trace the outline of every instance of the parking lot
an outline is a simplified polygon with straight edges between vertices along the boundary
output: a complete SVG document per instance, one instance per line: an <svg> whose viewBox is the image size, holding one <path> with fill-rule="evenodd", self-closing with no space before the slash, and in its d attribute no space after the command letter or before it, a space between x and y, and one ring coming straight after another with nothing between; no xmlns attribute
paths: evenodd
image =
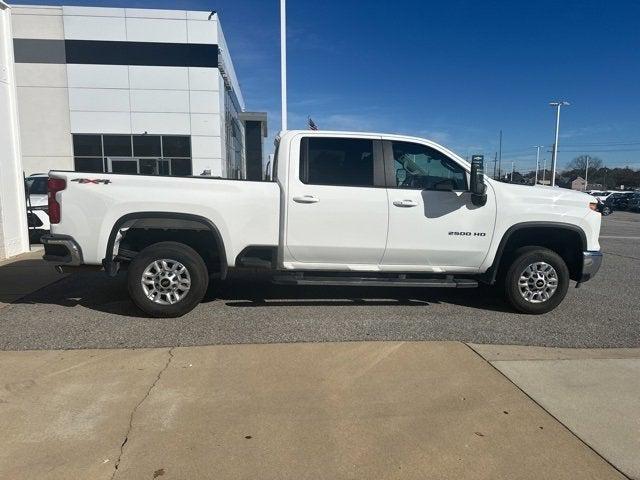
<svg viewBox="0 0 640 480"><path fill-rule="evenodd" d="M603 219L601 246L606 255L602 268L596 278L577 289L571 288L564 303L553 312L542 316L515 315L496 293L487 287L473 290L283 287L253 280L237 279L212 286L204 302L191 313L179 319L145 319L128 298L124 276L109 280L104 274L80 273L68 276L0 311L0 349L56 349L179 346L220 344L379 340L455 340L478 343L579 347L640 347L640 299L640 215L627 212L616 212Z"/></svg>

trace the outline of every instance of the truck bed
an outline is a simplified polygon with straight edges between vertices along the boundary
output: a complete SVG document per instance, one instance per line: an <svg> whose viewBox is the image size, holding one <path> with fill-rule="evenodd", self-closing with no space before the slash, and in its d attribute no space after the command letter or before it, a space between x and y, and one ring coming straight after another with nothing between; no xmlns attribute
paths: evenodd
<svg viewBox="0 0 640 480"><path fill-rule="evenodd" d="M56 194L61 206L61 222L51 226L52 234L61 233L72 236L80 245L85 263L99 265L105 257L108 239L116 222L127 214L145 212L160 212L186 214L200 216L215 224L224 241L228 266L234 266L237 255L246 247L252 245L278 245L280 189L278 183L223 179L211 177L166 177L122 174L51 171L49 176L66 180L66 189Z"/></svg>

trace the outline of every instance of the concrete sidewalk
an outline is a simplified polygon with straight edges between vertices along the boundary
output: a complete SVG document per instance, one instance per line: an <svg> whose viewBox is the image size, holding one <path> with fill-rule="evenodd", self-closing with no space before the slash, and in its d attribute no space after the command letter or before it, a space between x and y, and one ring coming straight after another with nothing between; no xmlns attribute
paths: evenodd
<svg viewBox="0 0 640 480"><path fill-rule="evenodd" d="M6 260L0 261L0 309L9 304L50 284L59 280L65 276L56 272L54 267L46 262L42 261L43 249L40 247L30 252L16 256Z"/></svg>
<svg viewBox="0 0 640 480"><path fill-rule="evenodd" d="M575 349L511 346L472 345L472 347L545 409L612 464L632 479L640 479L640 349Z"/></svg>
<svg viewBox="0 0 640 480"><path fill-rule="evenodd" d="M367 343L240 345L132 350L100 350L0 352L0 478L23 479L116 478L137 479L248 478L273 479L407 478L496 479L622 479L619 473L466 345L452 342L377 342Z"/></svg>

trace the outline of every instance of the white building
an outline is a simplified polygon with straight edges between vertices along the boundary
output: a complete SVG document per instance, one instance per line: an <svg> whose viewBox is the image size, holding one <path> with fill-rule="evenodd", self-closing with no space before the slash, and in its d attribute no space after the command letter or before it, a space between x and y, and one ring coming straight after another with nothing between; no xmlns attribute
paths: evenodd
<svg viewBox="0 0 640 480"><path fill-rule="evenodd" d="M19 174L47 173L51 169L155 175L207 175L260 180L262 169L262 142L267 133L265 113L247 111L218 17L215 12L62 6L12 6L10 24L6 21L3 6L3 48L9 56L13 36L13 60L6 59L7 71L15 70L17 97L17 118L11 108L16 102L2 103L4 119L19 118L20 145L10 147L20 163L14 163ZM3 96L12 90L4 82ZM6 169L4 157L2 163L4 181Z"/></svg>
<svg viewBox="0 0 640 480"><path fill-rule="evenodd" d="M10 8L0 0L0 260L27 251L29 247L27 229L25 200L23 183L19 136L18 115L13 59Z"/></svg>

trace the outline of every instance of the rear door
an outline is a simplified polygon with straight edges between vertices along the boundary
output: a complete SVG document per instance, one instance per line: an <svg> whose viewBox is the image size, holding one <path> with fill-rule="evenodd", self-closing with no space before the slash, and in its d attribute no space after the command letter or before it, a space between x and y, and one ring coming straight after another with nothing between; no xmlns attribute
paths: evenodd
<svg viewBox="0 0 640 480"><path fill-rule="evenodd" d="M487 203L480 207L473 204L468 186L468 174L463 165L446 153L430 146L412 142L384 141L384 151L389 197L389 232L383 264L388 268L392 266L411 266L413 270L427 268L436 271L460 267L473 269L481 265L488 251L493 233L496 211L495 198L489 186L487 193Z"/></svg>
<svg viewBox="0 0 640 480"><path fill-rule="evenodd" d="M300 138L299 149L292 148L289 166L289 177L286 202L287 214L286 224L285 261L307 264L312 268L323 268L368 269L379 264L383 256L386 242L388 219L388 207L387 194L384 183L384 171L381 142L375 137L322 136L312 135Z"/></svg>

